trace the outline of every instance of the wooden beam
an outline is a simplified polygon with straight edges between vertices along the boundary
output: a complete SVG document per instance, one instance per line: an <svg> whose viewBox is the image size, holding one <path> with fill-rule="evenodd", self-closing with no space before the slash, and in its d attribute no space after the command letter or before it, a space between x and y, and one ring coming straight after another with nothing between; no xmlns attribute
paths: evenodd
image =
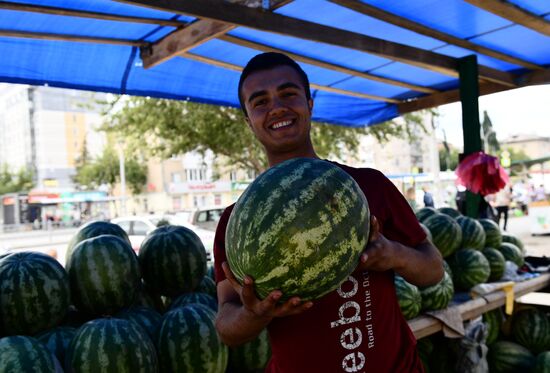
<svg viewBox="0 0 550 373"><path fill-rule="evenodd" d="M254 9L217 0L117 0L125 3L138 4L155 9L187 14L201 18L205 18L251 28L352 49L372 54L456 77L458 66L455 58L429 51L365 35L269 12ZM483 78L513 86L513 75L489 68L480 69L480 74Z"/></svg>
<svg viewBox="0 0 550 373"><path fill-rule="evenodd" d="M35 5L16 3L6 1L2 1L0 4L0 9L26 12L30 12L63 16L69 16L114 21L150 24L178 27L185 25L185 22L174 20L158 19L128 16L96 12L76 10L70 9L46 6Z"/></svg>
<svg viewBox="0 0 550 373"><path fill-rule="evenodd" d="M81 42L101 44L126 45L127 46L143 47L147 45L147 42L125 39L103 38L80 36L61 34L18 31L0 29L0 36L7 37L27 38L36 39L60 41Z"/></svg>
<svg viewBox="0 0 550 373"><path fill-rule="evenodd" d="M550 84L550 68L541 71L537 71L524 74L516 78L516 82L521 86L525 86L545 84Z"/></svg>
<svg viewBox="0 0 550 373"><path fill-rule="evenodd" d="M550 37L550 22L535 14L527 11L509 2L501 0L466 0L466 2L506 19L514 23L519 24Z"/></svg>
<svg viewBox="0 0 550 373"><path fill-rule="evenodd" d="M352 69L339 65L333 64L295 53L277 48L264 44L244 39L229 35L225 35L218 37L218 39L242 46L267 52L276 52L285 54L293 59L297 61L332 70L374 81L401 87L420 92L427 93L435 93L439 91L432 88L417 85L408 83L398 80L387 78L364 72Z"/></svg>
<svg viewBox="0 0 550 373"><path fill-rule="evenodd" d="M460 92L458 88L451 90L423 97L413 100L403 102L398 105L398 110L401 115L407 113L429 108L435 107L446 104L456 102L460 100ZM492 83L480 83L479 88L480 95L495 93L511 89L512 88L503 85Z"/></svg>
<svg viewBox="0 0 550 373"><path fill-rule="evenodd" d="M462 39L454 36L428 27L421 24L399 16L368 4L357 0L328 0L339 5L353 10L357 12L415 32L438 40L483 54L504 61L530 69L543 69L543 67L533 63L474 43L468 40Z"/></svg>
<svg viewBox="0 0 550 373"><path fill-rule="evenodd" d="M149 48L142 50L141 56L144 68L151 68L174 57L182 54L207 41L220 36L237 27L233 24L207 19L199 19L188 26L177 30L167 35L160 40L150 45ZM263 1L236 0L232 1L248 7L261 7ZM270 3L270 9L275 9L288 3L292 0L272 0Z"/></svg>
<svg viewBox="0 0 550 373"><path fill-rule="evenodd" d="M369 99L378 101L382 101L395 104L399 104L401 102L399 100L386 97L379 96L361 93L359 92L346 90L313 83L310 82L310 88L319 90L329 92L351 96L356 97ZM217 60L216 60L188 52L181 54L181 58L182 57L198 61L204 63L240 72L243 68L240 66Z"/></svg>

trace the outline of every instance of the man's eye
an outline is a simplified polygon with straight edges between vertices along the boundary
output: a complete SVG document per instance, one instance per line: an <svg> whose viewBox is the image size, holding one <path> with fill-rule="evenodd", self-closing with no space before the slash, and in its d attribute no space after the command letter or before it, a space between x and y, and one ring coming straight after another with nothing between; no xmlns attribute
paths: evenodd
<svg viewBox="0 0 550 373"><path fill-rule="evenodd" d="M283 97L291 97L296 95L296 93L294 92L285 92L284 94L283 92Z"/></svg>
<svg viewBox="0 0 550 373"><path fill-rule="evenodd" d="M260 100L255 101L253 106L256 107L263 105L268 101L264 99L262 99Z"/></svg>

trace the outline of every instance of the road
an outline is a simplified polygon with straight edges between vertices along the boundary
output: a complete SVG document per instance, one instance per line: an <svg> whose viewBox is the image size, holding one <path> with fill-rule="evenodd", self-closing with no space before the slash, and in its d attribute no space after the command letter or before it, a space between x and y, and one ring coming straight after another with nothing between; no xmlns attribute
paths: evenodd
<svg viewBox="0 0 550 373"><path fill-rule="evenodd" d="M530 232L530 223L529 216L524 216L522 217L510 217L508 223L508 231L509 233L517 236L524 244L527 256L534 256L541 257L543 256L550 257L550 234L532 236Z"/></svg>

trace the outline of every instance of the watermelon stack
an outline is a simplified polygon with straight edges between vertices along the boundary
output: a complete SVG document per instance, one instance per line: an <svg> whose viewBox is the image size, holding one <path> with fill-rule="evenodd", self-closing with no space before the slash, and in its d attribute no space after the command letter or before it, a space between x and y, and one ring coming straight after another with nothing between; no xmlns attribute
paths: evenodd
<svg viewBox="0 0 550 373"><path fill-rule="evenodd" d="M121 238L131 246L131 244L127 234L119 225L103 221L92 221L81 226L69 242L66 252L65 257L66 262L68 263L76 245L87 239L103 235L113 235Z"/></svg>
<svg viewBox="0 0 550 373"><path fill-rule="evenodd" d="M435 285L423 288L419 288L420 293L422 301L422 311L436 310L443 309L447 307L452 298L454 294L454 289L452 280L451 276L445 270L443 278L440 282Z"/></svg>
<svg viewBox="0 0 550 373"><path fill-rule="evenodd" d="M439 213L435 208L429 207L424 207L415 212L415 214L419 222L423 223L424 221L430 217Z"/></svg>
<svg viewBox="0 0 550 373"><path fill-rule="evenodd" d="M485 247L489 247L496 248L500 247L502 242L502 238L501 231L499 227L493 220L487 219L479 219L479 223L483 226L485 233L486 238L485 243Z"/></svg>
<svg viewBox="0 0 550 373"><path fill-rule="evenodd" d="M454 219L447 215L443 214L435 214L423 221L424 225L430 230L432 237L432 241L433 243L441 253L444 258L448 257L454 253L459 247L462 241L462 232L459 224Z"/></svg>
<svg viewBox="0 0 550 373"><path fill-rule="evenodd" d="M550 321L545 313L535 307L525 309L515 312L512 318L512 335L515 341L531 351L532 353L537 354L546 350L550 350Z"/></svg>
<svg viewBox="0 0 550 373"><path fill-rule="evenodd" d="M500 331L504 318L504 316L501 308L497 308L487 312L482 315L483 322L487 325L487 333L486 344L489 345L496 341L499 337Z"/></svg>
<svg viewBox="0 0 550 373"><path fill-rule="evenodd" d="M523 254L525 254L525 250L523 242L516 236L508 233L502 233L501 237L503 243L505 242L513 244L519 248Z"/></svg>
<svg viewBox="0 0 550 373"><path fill-rule="evenodd" d="M239 346L230 348L229 351L229 361L226 373L252 373L263 372L268 362L271 355L271 350L267 330L264 329L254 340Z"/></svg>
<svg viewBox="0 0 550 373"><path fill-rule="evenodd" d="M280 289L283 295L282 301L298 294L302 300L316 299L337 288L355 269L368 238L370 217L368 204L364 194L353 178L340 168L327 161L309 158L295 158L272 167L255 179L239 198L230 216L226 233L226 252L229 266L240 283L247 274L255 279L255 289L262 300L273 290Z"/></svg>
<svg viewBox="0 0 550 373"><path fill-rule="evenodd" d="M533 371L533 373L550 373L550 351L546 351L541 353L536 356L535 365Z"/></svg>
<svg viewBox="0 0 550 373"><path fill-rule="evenodd" d="M488 261L480 251L472 249L461 249L456 252L448 261L453 273L453 282L457 291L468 291L475 285L486 282L489 278L490 274L490 266Z"/></svg>
<svg viewBox="0 0 550 373"><path fill-rule="evenodd" d="M486 237L484 229L482 225L476 220L472 218L464 216L461 216L456 219L461 228L462 236L462 240L460 246L462 248L469 248L473 249L482 250L485 246Z"/></svg>
<svg viewBox="0 0 550 373"><path fill-rule="evenodd" d="M422 298L419 289L414 285L409 283L399 275L395 275L394 280L398 302L403 315L407 319L411 319L415 317L420 313L422 305Z"/></svg>
<svg viewBox="0 0 550 373"><path fill-rule="evenodd" d="M490 372L516 373L521 372L530 372L533 368L535 364L535 356L526 348L516 343L508 341L495 341L489 348L487 359L489 364Z"/></svg>
<svg viewBox="0 0 550 373"><path fill-rule="evenodd" d="M41 343L34 338L26 336L12 336L0 338L0 372L12 373L19 372L47 373L58 372L62 372L60 364L52 353Z"/></svg>
<svg viewBox="0 0 550 373"><path fill-rule="evenodd" d="M486 247L488 248L483 249L482 253L488 261L490 267L490 271L489 282L501 280L505 270L505 258L500 251L496 250L497 249Z"/></svg>
<svg viewBox="0 0 550 373"><path fill-rule="evenodd" d="M518 268L523 266L524 262L524 258L522 253L520 249L515 245L511 243L504 242L497 248L506 260L512 262L518 266Z"/></svg>
<svg viewBox="0 0 550 373"><path fill-rule="evenodd" d="M456 219L462 216L462 214L457 210L453 208L449 207L441 207L436 210L439 212L439 213L447 215L455 219Z"/></svg>

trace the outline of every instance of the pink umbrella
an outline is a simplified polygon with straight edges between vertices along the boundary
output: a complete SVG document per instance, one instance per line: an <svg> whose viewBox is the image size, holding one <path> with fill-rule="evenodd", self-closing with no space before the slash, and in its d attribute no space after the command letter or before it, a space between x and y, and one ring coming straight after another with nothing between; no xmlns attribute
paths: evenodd
<svg viewBox="0 0 550 373"><path fill-rule="evenodd" d="M504 187L508 183L509 177L505 170L501 166L498 158L484 153L480 151L466 156L459 164L455 172L458 178L457 183L465 187L472 192L480 194L484 196L490 194L495 193Z"/></svg>

